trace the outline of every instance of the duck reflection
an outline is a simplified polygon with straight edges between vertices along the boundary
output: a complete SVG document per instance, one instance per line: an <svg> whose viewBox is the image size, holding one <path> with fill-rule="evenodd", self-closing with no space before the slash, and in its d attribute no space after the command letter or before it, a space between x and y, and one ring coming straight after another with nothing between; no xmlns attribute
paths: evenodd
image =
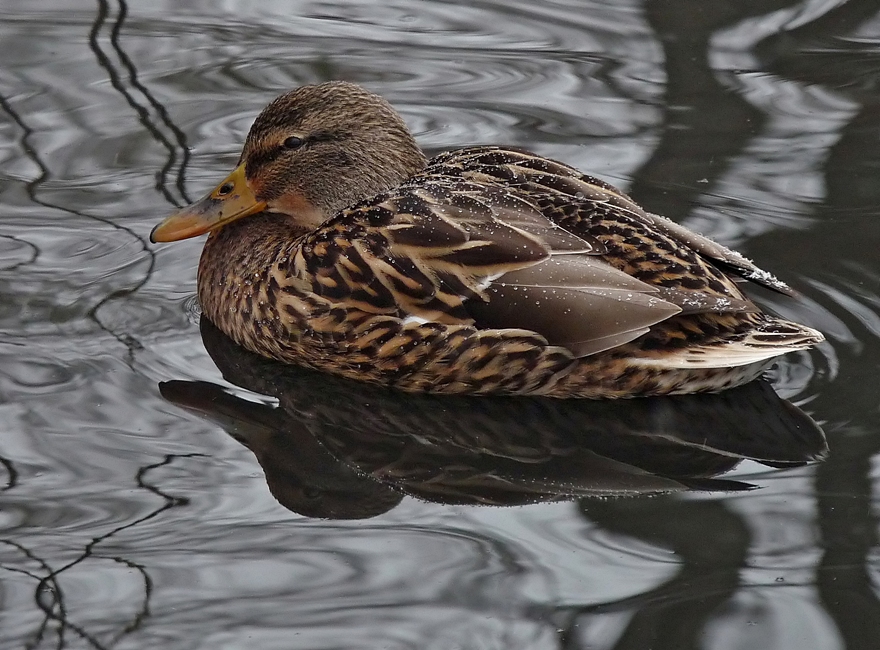
<svg viewBox="0 0 880 650"><path fill-rule="evenodd" d="M758 382L717 395L701 395L609 402L523 398L456 397L406 394L269 361L241 349L203 317L200 328L205 347L228 381L247 390L278 398L278 407L234 396L216 384L175 380L159 384L165 398L215 421L256 455L273 496L286 508L307 516L339 519L372 517L392 509L406 495L443 504L517 505L590 496L626 495L694 490L745 490L750 484L716 477L748 458L776 467L799 465L822 457L826 449L823 432L802 411L778 397L766 383Z"/></svg>

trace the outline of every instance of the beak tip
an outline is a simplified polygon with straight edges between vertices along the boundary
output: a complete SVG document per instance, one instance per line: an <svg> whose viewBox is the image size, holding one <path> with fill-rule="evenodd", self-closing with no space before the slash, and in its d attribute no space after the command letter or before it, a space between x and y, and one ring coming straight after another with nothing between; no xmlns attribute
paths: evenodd
<svg viewBox="0 0 880 650"><path fill-rule="evenodd" d="M149 236L149 241L154 244L159 243L163 243L169 240L159 236L157 237L158 232L165 223L165 222L158 224L151 229Z"/></svg>
<svg viewBox="0 0 880 650"><path fill-rule="evenodd" d="M258 201L249 187L244 175L244 164L234 170L217 189L231 183L236 191L228 196L229 192L224 192L222 197L215 196L215 190L209 193L188 207L180 209L153 228L150 233L149 240L152 244L171 242L198 236L212 231L236 219L250 215L265 209L267 205L262 201Z"/></svg>

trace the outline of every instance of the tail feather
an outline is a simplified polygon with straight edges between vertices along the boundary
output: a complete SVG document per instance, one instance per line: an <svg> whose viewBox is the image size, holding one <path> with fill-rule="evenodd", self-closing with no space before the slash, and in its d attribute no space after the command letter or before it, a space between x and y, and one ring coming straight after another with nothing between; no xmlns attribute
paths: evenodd
<svg viewBox="0 0 880 650"><path fill-rule="evenodd" d="M762 321L753 329L735 339L688 347L675 350L666 350L656 357L647 357L632 360L632 365L661 369L673 369L722 368L743 366L767 361L777 356L794 351L808 349L823 341L824 337L819 331L796 323L775 318Z"/></svg>

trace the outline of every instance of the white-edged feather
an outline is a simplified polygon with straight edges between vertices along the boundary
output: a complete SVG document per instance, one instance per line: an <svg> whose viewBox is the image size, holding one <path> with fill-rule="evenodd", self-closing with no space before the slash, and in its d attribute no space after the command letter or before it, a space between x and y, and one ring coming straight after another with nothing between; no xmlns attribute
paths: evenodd
<svg viewBox="0 0 880 650"><path fill-rule="evenodd" d="M658 369L690 369L739 367L766 361L789 352L811 348L825 339L821 333L811 328L797 325L799 331L795 334L789 331L777 332L760 331L751 333L741 340L710 345L694 346L678 350L666 350L660 358L642 358L630 360L632 365Z"/></svg>

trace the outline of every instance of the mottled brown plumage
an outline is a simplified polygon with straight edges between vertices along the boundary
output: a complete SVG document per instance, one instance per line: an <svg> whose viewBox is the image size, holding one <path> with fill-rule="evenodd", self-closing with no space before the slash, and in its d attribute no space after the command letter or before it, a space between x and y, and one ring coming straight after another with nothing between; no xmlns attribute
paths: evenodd
<svg viewBox="0 0 880 650"><path fill-rule="evenodd" d="M240 345L265 356L353 378L415 391L485 394L534 394L561 397L625 397L721 390L754 379L774 356L816 345L823 336L814 330L761 312L736 285L746 279L787 294L789 288L737 253L644 210L617 189L565 165L519 150L482 146L445 153L427 162L398 115L383 99L351 84L335 82L300 88L276 100L255 120L236 171L201 201L157 227L152 235L162 242L211 231L199 266L199 298L206 316Z"/></svg>

